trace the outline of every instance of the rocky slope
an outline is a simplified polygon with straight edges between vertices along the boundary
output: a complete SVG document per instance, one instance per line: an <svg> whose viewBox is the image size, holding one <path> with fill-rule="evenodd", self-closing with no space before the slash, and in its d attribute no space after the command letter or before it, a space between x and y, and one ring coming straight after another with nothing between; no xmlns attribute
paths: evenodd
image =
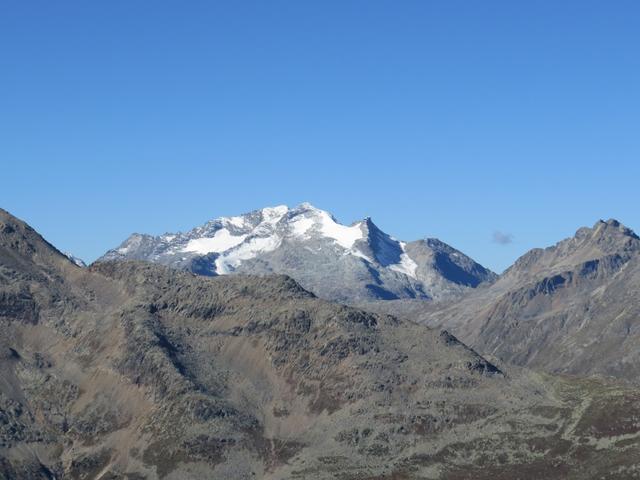
<svg viewBox="0 0 640 480"><path fill-rule="evenodd" d="M602 382L539 375L517 369L500 370L447 333L317 299L288 277L222 276L208 279L143 262L103 262L86 269L77 267L23 223L0 210L0 478L160 479L289 479L440 478L444 479L635 478L640 474L640 396L636 390Z"/></svg>
<svg viewBox="0 0 640 480"><path fill-rule="evenodd" d="M550 371L577 374L598 374L617 377L637 382L640 363L640 240L634 232L614 220L596 222L593 228L581 228L574 236L546 249L535 249L524 255L492 285L478 290L457 303L416 314L418 309L414 308L413 317L431 325L449 328L479 351L516 364L543 368Z"/></svg>
<svg viewBox="0 0 640 480"><path fill-rule="evenodd" d="M209 222L186 233L166 234L158 237L134 234L118 247L106 253L99 261L131 259L150 261L204 275L216 275L232 273L264 274L269 273L287 274L320 297L352 304L369 300L408 298L437 299L451 298L482 283L494 280L495 275L460 252L434 238L407 243L397 240L382 231L368 218L348 226L339 224L331 215L308 204L303 204L293 209L284 206L267 208L236 217L224 217Z"/></svg>

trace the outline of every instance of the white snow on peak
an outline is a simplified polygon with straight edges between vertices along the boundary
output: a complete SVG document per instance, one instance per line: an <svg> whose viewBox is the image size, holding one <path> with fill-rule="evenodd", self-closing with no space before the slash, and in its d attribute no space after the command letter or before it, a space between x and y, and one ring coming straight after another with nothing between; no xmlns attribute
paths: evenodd
<svg viewBox="0 0 640 480"><path fill-rule="evenodd" d="M222 274L230 273L238 267L242 261L254 258L261 253L272 251L280 245L282 239L276 232L274 228L290 209L286 205L281 205L274 207L268 207L260 210L262 221L250 231L241 235L232 235L227 228L222 228L216 231L213 237L203 237L190 240L182 251L202 254L211 253L220 253L219 257L215 260L216 272ZM234 217L221 217L222 224L239 228L246 228L251 226L246 216L236 216Z"/></svg>
<svg viewBox="0 0 640 480"><path fill-rule="evenodd" d="M224 253L215 260L216 270L217 274L226 274L231 272L237 268L243 260L247 260L256 257L259 253L263 253L275 250L281 244L281 239L275 235L265 237L254 237L239 246Z"/></svg>
<svg viewBox="0 0 640 480"><path fill-rule="evenodd" d="M413 278L417 278L416 273L418 266L416 262L412 259L408 255L405 250L406 243L402 242L399 242L403 252L400 257L400 262L396 264L390 265L389 268L400 273L407 275Z"/></svg>
<svg viewBox="0 0 640 480"><path fill-rule="evenodd" d="M337 223L326 211L319 211L320 230L324 236L331 238L339 245L346 249L351 249L356 241L362 239L364 235L361 228L361 223L358 223L352 226L347 226Z"/></svg>
<svg viewBox="0 0 640 480"><path fill-rule="evenodd" d="M291 211L291 215L287 218L288 224L288 234L297 237L305 239L312 236L311 231L316 232L322 236L331 239L346 250L350 250L356 241L364 237L361 227L361 222L351 226L346 226L336 222L332 216L327 212L317 208L308 203L303 203L292 210L287 209L283 215Z"/></svg>
<svg viewBox="0 0 640 480"><path fill-rule="evenodd" d="M242 228L244 227L246 222L244 217L242 216L236 216L232 217L222 217L222 221L233 226L238 228Z"/></svg>
<svg viewBox="0 0 640 480"><path fill-rule="evenodd" d="M201 254L205 254L215 252L223 252L236 246L243 242L247 235L232 236L226 227L215 232L214 237L204 237L190 240L182 250L184 252L193 252Z"/></svg>
<svg viewBox="0 0 640 480"><path fill-rule="evenodd" d="M290 222L291 233L296 236L305 236L310 229L316 224L316 220L312 217L298 215Z"/></svg>
<svg viewBox="0 0 640 480"><path fill-rule="evenodd" d="M268 207L261 210L265 222L276 224L290 209L285 205L280 205L275 207Z"/></svg>
<svg viewBox="0 0 640 480"><path fill-rule="evenodd" d="M264 208L258 211L262 217L258 226L245 215L219 218L218 228L212 235L192 237L176 251L203 255L217 252L219 255L215 262L217 274L231 273L244 261L274 250L287 238L296 238L304 241L315 236L326 238L345 250L344 254L359 257L373 264L373 260L355 247L356 242L365 237L361 221L349 227L338 223L328 212L319 209L308 203L304 203L293 209L283 205ZM413 262L408 258L397 265L398 271L411 271ZM242 229L243 234L233 235L234 229ZM167 242L174 239L167 235L162 238Z"/></svg>
<svg viewBox="0 0 640 480"><path fill-rule="evenodd" d="M248 258L247 255L258 253L270 248L266 243L271 244L279 243L280 239L270 239L268 243L263 241L273 234L273 228L289 210L288 206L282 205L274 207L268 207L261 210L262 220L252 231L241 235L234 235L226 228L222 228L216 231L212 237L203 237L192 239L180 250L184 252L188 252L202 254L226 252L243 244L236 252L240 260ZM223 225L232 226L238 228L245 228L249 225L245 216L235 216L233 217L223 217L219 219ZM249 237L259 235L245 245L243 243ZM224 265L223 259L218 260Z"/></svg>

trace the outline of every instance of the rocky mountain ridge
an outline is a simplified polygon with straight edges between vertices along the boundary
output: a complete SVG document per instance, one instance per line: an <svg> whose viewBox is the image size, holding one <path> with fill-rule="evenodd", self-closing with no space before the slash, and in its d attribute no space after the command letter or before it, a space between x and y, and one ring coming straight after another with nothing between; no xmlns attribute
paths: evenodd
<svg viewBox="0 0 640 480"><path fill-rule="evenodd" d="M234 273L266 274L275 273L286 274L294 278L304 287L323 298L349 303L371 300L407 298L440 299L454 297L484 282L492 282L496 275L460 252L436 239L426 239L408 243L397 240L379 229L369 217L348 226L340 224L328 213L306 203L292 209L282 206L261 209L240 216L215 219L186 233L167 234L156 237L134 233L118 247L107 253L97 261L132 259L149 261L207 276Z"/></svg>
<svg viewBox="0 0 640 480"><path fill-rule="evenodd" d="M545 249L535 249L522 256L490 286L472 293L459 301L420 312L415 307L409 316L430 325L449 329L481 352L512 363L546 369L553 372L606 375L637 382L637 373L640 363L640 240L635 233L615 220L599 221L591 228L580 228L574 236Z"/></svg>

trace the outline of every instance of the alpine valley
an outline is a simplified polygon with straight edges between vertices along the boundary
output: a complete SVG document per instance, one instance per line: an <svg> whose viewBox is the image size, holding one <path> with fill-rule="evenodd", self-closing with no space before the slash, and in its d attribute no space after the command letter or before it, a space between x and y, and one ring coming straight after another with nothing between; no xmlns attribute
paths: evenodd
<svg viewBox="0 0 640 480"><path fill-rule="evenodd" d="M599 222L552 247L530 251L499 277L438 239L402 242L379 230L369 218L347 226L307 203L294 208L276 207L211 221L188 232L155 236L136 234L89 266L72 255L63 254L22 221L0 209L0 479L339 479L343 480L476 479L640 479L640 239L617 221Z"/></svg>

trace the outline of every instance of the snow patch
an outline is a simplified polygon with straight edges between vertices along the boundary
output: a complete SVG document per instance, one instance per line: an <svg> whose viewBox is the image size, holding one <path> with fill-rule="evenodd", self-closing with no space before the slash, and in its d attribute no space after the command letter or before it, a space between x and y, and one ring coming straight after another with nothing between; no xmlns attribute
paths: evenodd
<svg viewBox="0 0 640 480"><path fill-rule="evenodd" d="M389 266L390 269L400 273L404 274L413 278L417 279L416 273L418 266L416 262L409 257L405 250L405 242L399 242L403 252L400 257L400 262Z"/></svg>
<svg viewBox="0 0 640 480"><path fill-rule="evenodd" d="M274 207L268 207L261 210L264 221L268 223L274 224L278 222L290 209L285 205L281 205Z"/></svg>
<svg viewBox="0 0 640 480"><path fill-rule="evenodd" d="M280 244L282 240L276 235L267 237L255 237L242 244L236 248L226 252L215 260L216 272L221 275L230 273L238 267L242 261L254 258L260 254L272 251L276 249Z"/></svg>
<svg viewBox="0 0 640 480"><path fill-rule="evenodd" d="M227 229L221 229L215 232L214 237L204 237L190 240L182 250L184 252L192 252L202 254L206 254L214 252L223 252L237 246L245 240L246 235L233 236Z"/></svg>
<svg viewBox="0 0 640 480"><path fill-rule="evenodd" d="M303 216L298 216L294 221L290 223L291 233L296 236L305 236L309 229L311 229L317 222L312 218L307 217Z"/></svg>
<svg viewBox="0 0 640 480"><path fill-rule="evenodd" d="M352 255L363 259L370 263L374 263L372 259L360 251L355 249L353 249L348 252L349 253Z"/></svg>
<svg viewBox="0 0 640 480"><path fill-rule="evenodd" d="M361 229L361 222L352 226L345 226L338 223L326 212L322 211L319 211L320 227L320 231L327 237L331 238L342 247L346 249L351 249L356 241L362 239L364 235Z"/></svg>
<svg viewBox="0 0 640 480"><path fill-rule="evenodd" d="M223 217L222 220L231 225L237 228L243 228L245 227L245 223L246 221L244 217L240 216L235 216L233 217Z"/></svg>

